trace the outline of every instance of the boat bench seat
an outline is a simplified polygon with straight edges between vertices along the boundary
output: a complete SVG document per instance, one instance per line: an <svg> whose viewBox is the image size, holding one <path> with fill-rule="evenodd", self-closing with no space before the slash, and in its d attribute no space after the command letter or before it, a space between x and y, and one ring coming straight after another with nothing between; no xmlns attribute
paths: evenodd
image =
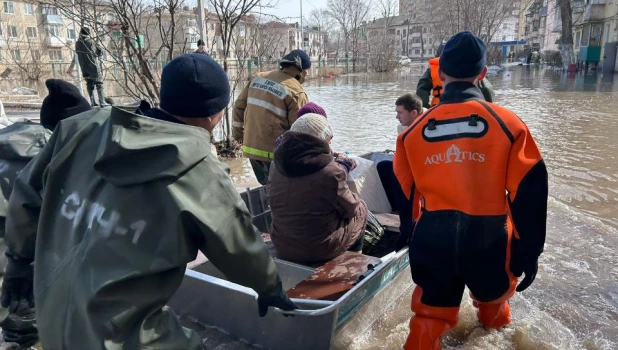
<svg viewBox="0 0 618 350"><path fill-rule="evenodd" d="M335 301L355 286L359 281L359 277L368 271L368 264L377 265L382 261L380 259L355 252L345 252L345 253L323 265L319 266L313 274L302 281L293 288L287 291L289 297L292 298Z"/></svg>
<svg viewBox="0 0 618 350"><path fill-rule="evenodd" d="M385 227L386 230L393 232L399 232L400 220L400 219L398 214L386 213L374 213L374 215L380 224Z"/></svg>

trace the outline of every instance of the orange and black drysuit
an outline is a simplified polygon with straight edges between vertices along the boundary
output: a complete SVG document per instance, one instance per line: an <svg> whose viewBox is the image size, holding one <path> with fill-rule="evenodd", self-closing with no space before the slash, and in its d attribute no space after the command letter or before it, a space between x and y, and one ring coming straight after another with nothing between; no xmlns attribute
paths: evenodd
<svg viewBox="0 0 618 350"><path fill-rule="evenodd" d="M478 315L481 323L487 328L501 328L511 321L508 300L515 292L518 278L524 270L531 283L536 273L537 260L543 250L545 238L548 188L546 168L540 152L527 127L517 116L505 108L484 101L483 94L473 83L454 82L447 85L440 103L426 112L398 137L394 163L394 171L407 196L421 197L423 201L413 201L413 205L422 207L412 209L415 227L409 241L410 262L413 280L417 285L412 296L412 310L416 313L410 323L410 334L405 346L406 350L418 349L429 350L440 349L440 337L457 324L459 308L465 285L469 289L479 311Z"/></svg>

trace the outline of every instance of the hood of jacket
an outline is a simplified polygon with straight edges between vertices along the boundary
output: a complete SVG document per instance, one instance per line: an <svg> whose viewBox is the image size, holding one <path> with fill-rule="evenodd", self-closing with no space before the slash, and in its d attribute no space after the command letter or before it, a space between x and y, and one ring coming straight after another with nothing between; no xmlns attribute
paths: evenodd
<svg viewBox="0 0 618 350"><path fill-rule="evenodd" d="M4 128L0 129L0 159L17 161L20 160L27 160L31 159L41 151L51 136L52 132L48 130L41 125L30 121L17 122Z"/></svg>
<svg viewBox="0 0 618 350"><path fill-rule="evenodd" d="M102 136L95 158L94 167L98 174L107 181L117 186L127 186L162 179L177 179L211 154L211 134L202 128L163 121L131 113L112 106L110 118L103 126Z"/></svg>
<svg viewBox="0 0 618 350"><path fill-rule="evenodd" d="M319 171L325 167L334 160L329 144L325 141L310 135L291 131L287 131L284 135L279 146L275 151L274 161L277 168L285 177L298 177L308 175Z"/></svg>

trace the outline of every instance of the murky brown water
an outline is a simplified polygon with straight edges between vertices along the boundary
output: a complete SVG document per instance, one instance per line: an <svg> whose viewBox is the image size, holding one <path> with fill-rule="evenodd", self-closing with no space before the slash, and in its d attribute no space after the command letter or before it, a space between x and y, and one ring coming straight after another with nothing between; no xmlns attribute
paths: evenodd
<svg viewBox="0 0 618 350"><path fill-rule="evenodd" d="M459 324L444 341L445 349L618 349L618 197L618 81L606 81L596 76L569 77L554 72L522 67L513 67L489 79L496 89L497 102L513 110L528 124L541 148L550 172L550 197L546 250L541 259L538 277L532 287L512 300L514 323L502 331L486 331L477 323L471 301L467 296L462 305ZM401 94L414 90L421 70L414 70L382 76L349 76L308 82L306 88L310 99L323 106L335 131L332 148L358 153L395 148L396 125L394 101ZM393 310L385 310L385 315L372 330L358 339L349 349L400 349L407 335L410 315L409 298L404 298ZM230 162L235 182L245 185L255 182L248 161L236 160Z"/></svg>

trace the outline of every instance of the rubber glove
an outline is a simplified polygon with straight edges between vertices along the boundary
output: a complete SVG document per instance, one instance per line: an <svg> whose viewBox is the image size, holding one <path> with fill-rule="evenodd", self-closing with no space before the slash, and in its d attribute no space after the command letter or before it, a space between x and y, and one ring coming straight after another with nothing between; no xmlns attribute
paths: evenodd
<svg viewBox="0 0 618 350"><path fill-rule="evenodd" d="M34 307L33 286L33 265L29 262L16 258L7 252L6 254L8 261L2 286L1 300L1 304L4 308L8 308L10 313L16 313L21 310Z"/></svg>
<svg viewBox="0 0 618 350"><path fill-rule="evenodd" d="M525 274L524 278L519 284L516 289L517 292L521 292L528 288L534 281L538 271L538 257L532 257L516 253L512 259L510 265L511 271L515 277L519 277L523 274Z"/></svg>
<svg viewBox="0 0 618 350"><path fill-rule="evenodd" d="M285 311L289 311L297 309L297 306L292 302L283 289L281 281L279 281L276 287L272 291L259 295L257 300L258 304L259 314L260 317L264 317L267 313L270 306L278 308Z"/></svg>

